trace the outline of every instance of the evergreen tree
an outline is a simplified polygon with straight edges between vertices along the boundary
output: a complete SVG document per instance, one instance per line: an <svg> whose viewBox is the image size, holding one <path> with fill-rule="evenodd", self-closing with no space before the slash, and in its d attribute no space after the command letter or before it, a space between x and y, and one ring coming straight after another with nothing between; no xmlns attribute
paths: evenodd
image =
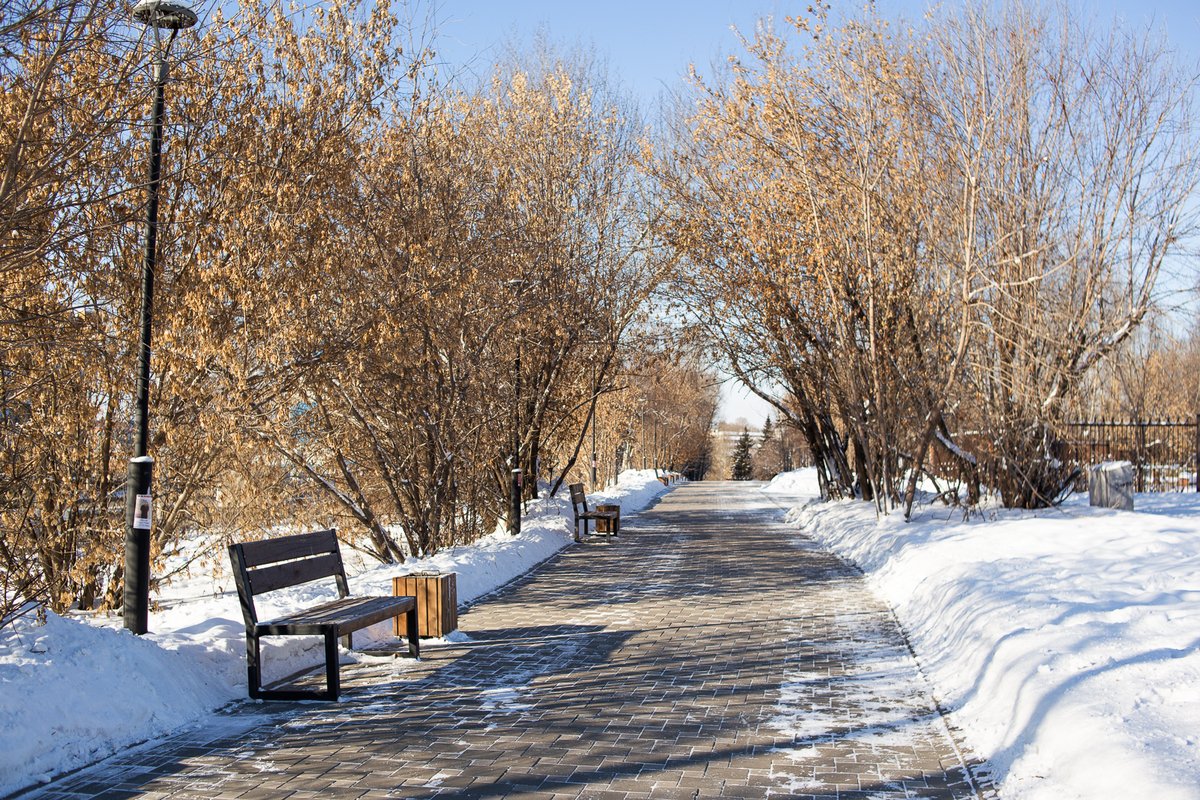
<svg viewBox="0 0 1200 800"><path fill-rule="evenodd" d="M756 479L769 480L781 471L779 453L779 437L780 429L771 417L767 416L763 424L757 449L753 459L752 477Z"/></svg>
<svg viewBox="0 0 1200 800"><path fill-rule="evenodd" d="M734 453L732 480L750 480L752 476L752 462L751 455L752 443L748 431L744 430L737 442Z"/></svg>

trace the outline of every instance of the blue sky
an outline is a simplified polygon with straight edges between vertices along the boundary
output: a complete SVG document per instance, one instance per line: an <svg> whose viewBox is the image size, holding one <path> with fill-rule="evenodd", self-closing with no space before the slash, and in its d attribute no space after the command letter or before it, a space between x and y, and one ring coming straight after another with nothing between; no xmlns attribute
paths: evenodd
<svg viewBox="0 0 1200 800"><path fill-rule="evenodd" d="M439 28L438 51L451 69L468 68L485 75L507 41L528 42L540 28L558 45L592 44L600 56L607 57L611 72L647 107L664 87L676 86L691 62L704 74L715 57L740 50L730 25L751 34L757 19L770 14L778 18L804 11L810 3L775 0L608 0L578 3L573 0L439 0L435 13ZM1158 24L1181 54L1193 61L1200 57L1200 4L1193 0L1098 0L1084 3L1077 1L1073 4L1102 22L1118 16L1131 24ZM878 0L879 8L888 16L918 19L930 4L919 0ZM948 2L941 5L950 9L959 4ZM848 3L857 9L857 0Z"/></svg>
<svg viewBox="0 0 1200 800"><path fill-rule="evenodd" d="M503 56L506 43L526 44L541 30L554 43L568 48L576 44L594 47L598 56L607 60L611 77L618 80L649 112L661 92L678 86L690 62L703 74L711 74L710 64L740 49L731 25L750 35L758 19L769 14L779 19L804 10L810 3L775 0L608 0L578 3L573 0L439 0L434 15L439 32L435 47L447 69L487 75L494 61ZM1153 25L1166 34L1169 45L1188 63L1200 62L1200 4L1195 0L1074 0L1073 6L1104 24L1116 17L1133 26ZM723 393L723 417L732 421L742 417L757 426L772 409L736 385L726 383ZM921 0L878 0L879 7L886 16L918 20L930 4ZM954 8L959 3L945 2L943 8ZM859 0L849 0L855 9Z"/></svg>
<svg viewBox="0 0 1200 800"><path fill-rule="evenodd" d="M705 68L716 54L729 51L737 45L730 24L751 32L761 13L779 13L785 3L748 0L696 0L688 3L675 0L608 0L604 2L572 2L568 0L520 0L514 3L492 0L447 0L440 6L438 50L455 67L470 63L485 74L506 41L527 42L537 30L544 30L552 41L562 45L594 45L598 56L607 59L611 74L647 106L665 86L676 85L691 61Z"/></svg>

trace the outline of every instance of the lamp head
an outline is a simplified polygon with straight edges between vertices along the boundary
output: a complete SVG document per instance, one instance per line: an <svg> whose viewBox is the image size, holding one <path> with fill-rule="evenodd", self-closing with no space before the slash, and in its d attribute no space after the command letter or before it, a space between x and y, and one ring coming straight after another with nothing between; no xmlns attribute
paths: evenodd
<svg viewBox="0 0 1200 800"><path fill-rule="evenodd" d="M197 16L190 7L183 3L169 0L139 0L132 12L133 19L149 27L173 30L178 30L192 27L197 23Z"/></svg>

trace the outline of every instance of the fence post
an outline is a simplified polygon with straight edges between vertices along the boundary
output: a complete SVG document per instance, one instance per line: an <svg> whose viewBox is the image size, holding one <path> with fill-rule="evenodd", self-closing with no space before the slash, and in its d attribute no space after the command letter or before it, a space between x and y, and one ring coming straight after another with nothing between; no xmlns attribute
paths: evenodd
<svg viewBox="0 0 1200 800"><path fill-rule="evenodd" d="M1135 491L1140 493L1145 491L1145 477L1144 473L1145 457L1145 421L1138 420L1136 431L1137 464L1136 465L1136 486Z"/></svg>
<svg viewBox="0 0 1200 800"><path fill-rule="evenodd" d="M1197 413L1195 421L1196 471L1196 491L1200 494L1200 413Z"/></svg>

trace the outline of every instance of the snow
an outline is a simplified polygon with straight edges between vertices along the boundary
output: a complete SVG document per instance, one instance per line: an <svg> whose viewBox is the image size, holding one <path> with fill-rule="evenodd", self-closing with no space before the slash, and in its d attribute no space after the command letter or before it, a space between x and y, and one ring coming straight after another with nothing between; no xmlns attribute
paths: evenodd
<svg viewBox="0 0 1200 800"><path fill-rule="evenodd" d="M777 477L763 495L791 510L798 547L826 546L862 568L873 591L895 610L918 657L919 667L971 753L986 760L1003 800L1102 800L1127 797L1200 798L1200 494L1138 495L1132 512L1089 507L1085 497L1073 497L1059 509L1031 512L988 509L965 520L960 510L923 505L906 525L900 513L878 518L869 503L819 501L815 471L804 470ZM132 745L208 721L215 709L245 699L244 628L222 557L165 589L145 637L132 636L112 617L23 618L0 632L0 796L86 764ZM397 566L365 568L350 577L357 594L389 593L392 576L416 571L456 571L460 602L469 602L499 587L571 543L569 507L565 497L531 503L520 537L497 533L475 544ZM867 698L897 696L913 680L902 654L884 648L845 677L845 690ZM795 702L809 676L799 661L783 676L775 727L811 732L838 726L828 713L798 713ZM666 490L649 471L624 473L618 486L588 499L621 503L627 517ZM317 640L289 636L264 653L270 679L320 661ZM480 701L494 715L519 713L523 705L520 682L490 688ZM333 586L280 592L261 608L262 615L333 596ZM898 734L895 708L880 703L863 732L885 746ZM391 636L385 624L358 642ZM404 670L411 661L387 659L388 669ZM344 653L342 658L371 662L370 653Z"/></svg>
<svg viewBox="0 0 1200 800"><path fill-rule="evenodd" d="M138 638L122 628L120 619L105 615L61 617L49 612L43 626L30 614L0 631L0 797L96 761L132 745L206 722L217 708L246 699L245 627L224 556L200 560L188 576L170 580L150 617L150 634ZM565 490L556 498L531 502L518 537L499 531L475 543L397 565L368 566L344 547L352 594L391 594L391 577L414 572L455 572L459 603L467 603L500 587L572 543L571 512ZM645 508L667 489L651 469L624 472L615 486L589 495L589 502L621 503L624 519ZM263 646L266 680L280 678L321 661L321 642L315 637L275 637ZM332 579L325 585L307 585L255 598L260 618L337 596ZM520 711L519 686L498 688L485 699L485 708L500 714ZM390 621L355 634L356 648L392 639ZM342 652L343 661L372 661L370 653ZM392 669L403 669L411 661L388 659ZM454 641L463 637L456 633L445 638Z"/></svg>
<svg viewBox="0 0 1200 800"><path fill-rule="evenodd" d="M862 568L873 591L896 611L928 680L970 750L987 761L1003 800L1099 800L1134 797L1200 799L1200 494L1139 494L1132 512L1089 507L1086 497L1072 497L1060 508L1035 512L990 509L965 519L961 510L925 505L907 525L900 514L877 517L871 505L858 502L820 502L813 469L783 474L764 489L775 502L792 508L789 515L803 534Z"/></svg>
<svg viewBox="0 0 1200 800"><path fill-rule="evenodd" d="M944 436L941 431L935 430L935 435L941 444L961 459L973 465L978 464L975 456L963 450L956 444Z"/></svg>

